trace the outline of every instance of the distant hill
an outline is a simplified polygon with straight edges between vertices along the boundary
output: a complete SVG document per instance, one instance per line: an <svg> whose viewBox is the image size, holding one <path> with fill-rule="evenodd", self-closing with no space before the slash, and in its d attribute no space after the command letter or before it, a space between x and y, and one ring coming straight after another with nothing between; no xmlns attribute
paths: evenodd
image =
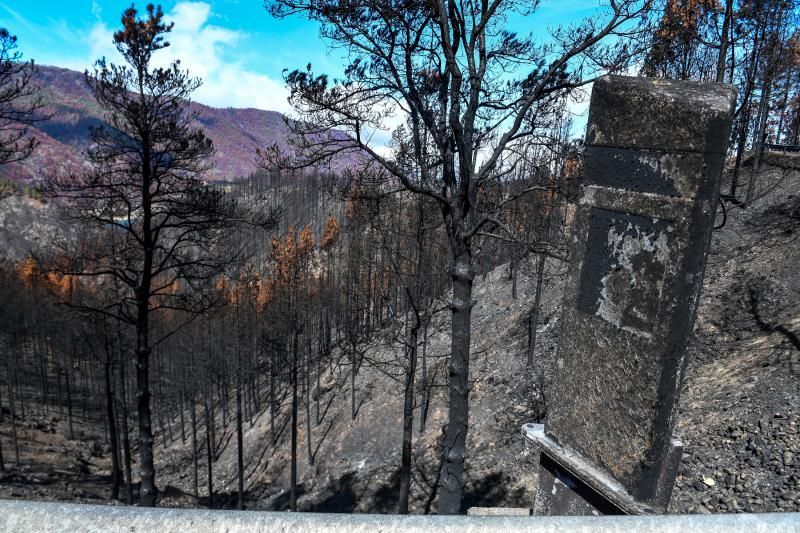
<svg viewBox="0 0 800 533"><path fill-rule="evenodd" d="M84 154L89 145L89 127L103 123L103 111L94 99L85 82L83 73L57 67L39 66L34 80L41 89L41 95L45 106L42 112L52 118L35 124L31 131L41 142L34 155L24 162L0 166L0 178L11 179L15 181L28 181L50 173L79 169L84 163ZM214 108L193 102L192 107L198 112L198 119L206 134L213 141L216 148L215 165L207 177L213 180L235 180L246 176L256 170L255 153L257 148L263 148L275 142L286 147L288 134L283 115L277 112L254 109Z"/></svg>

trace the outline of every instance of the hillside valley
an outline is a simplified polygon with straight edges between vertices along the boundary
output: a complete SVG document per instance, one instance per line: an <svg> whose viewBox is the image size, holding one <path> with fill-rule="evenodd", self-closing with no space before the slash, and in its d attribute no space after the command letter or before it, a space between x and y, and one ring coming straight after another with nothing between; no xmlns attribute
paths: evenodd
<svg viewBox="0 0 800 533"><path fill-rule="evenodd" d="M769 158L759 177L758 201L749 210L729 207L725 224L714 233L680 406L678 433L686 446L669 510L676 513L800 511L800 300L800 260L798 204L800 174L797 156ZM535 288L535 260L528 258L520 267L517 298L513 298L507 265L500 265L477 277L473 317L471 385L465 509L472 506L529 507L536 483L536 456L519 435L521 424L542 419L550 381L558 378L555 361L559 337L559 315L566 263L547 261L533 376L526 371L527 321ZM396 365L398 324L387 324L358 347L367 357L355 387L356 417L351 421L352 391L346 366L335 356L320 374L320 385L311 387L313 398L301 413L299 440L300 511L395 512L399 475L403 378ZM20 424L21 466L0 474L0 497L109 503L109 454L100 417L77 422L75 438L69 440L63 405L33 404ZM284 509L288 507L289 445L287 396L272 421L269 408L253 413L245 423L246 509ZM444 360L449 348L449 318L440 312L428 331L428 371L436 374L426 426L418 429L422 405L415 406L411 512L429 512L435 508L439 441L445 416ZM182 507L209 506L205 465L199 470L200 499L192 497L192 444L188 429L189 413L170 412L169 429L158 434L155 449L160 505ZM213 465L214 507L234 507L236 488L235 428L231 416L217 411L217 457ZM0 220L0 238L31 239L22 230L24 209L48 209L18 196L0 202L6 218ZM12 445L9 423L0 424L0 444L8 458ZM277 427L277 439L272 442L272 423ZM4 415L10 415L3 396Z"/></svg>

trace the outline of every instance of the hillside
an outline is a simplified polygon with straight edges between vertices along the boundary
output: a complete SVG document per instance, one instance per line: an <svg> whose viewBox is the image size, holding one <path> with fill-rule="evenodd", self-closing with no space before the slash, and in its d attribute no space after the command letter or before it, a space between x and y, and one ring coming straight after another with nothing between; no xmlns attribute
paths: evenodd
<svg viewBox="0 0 800 533"><path fill-rule="evenodd" d="M714 235L680 408L678 432L686 447L673 496L671 513L800 510L800 347L797 342L800 325L800 287L797 202L800 172L792 168L798 161L773 159L761 175L759 198L754 208L729 210L726 224ZM520 436L520 426L537 418L550 381L556 378L554 356L558 340L558 315L563 286L564 264L548 263L537 354L537 377L533 386L525 371L525 319L533 298L532 264L522 265L519 299L513 299L505 265L476 279L473 333L472 387L465 506L529 506L536 482L535 458ZM301 409L299 443L300 511L394 512L398 483L402 403L401 384L395 380L391 327L377 332L364 347L372 364L363 366L356 383L357 417L351 422L348 368L334 365L324 371L320 391L321 411L319 424L311 401L311 465L306 440L306 411ZM0 475L0 497L108 502L108 455L101 422L80 426L76 440L66 440L65 418L52 413L48 418L28 417L22 430L23 470ZM285 407L275 422L280 434L275 445L270 442L270 411L264 410L245 422L246 492L248 509L287 509L289 434ZM169 440L159 436L156 443L157 480L162 492L161 505L188 507L208 505L208 500L191 498L192 437L181 441L178 413L173 413ZM411 512L435 510L434 485L439 464L437 444L446 413L440 377L424 432L418 433L419 408L416 412ZM235 498L236 453L234 427L229 416L214 467L215 506L231 507ZM449 345L447 316L441 316L429 333L429 371L441 370ZM12 448L7 424L0 433L5 454ZM205 463L201 455L200 495L206 494Z"/></svg>
<svg viewBox="0 0 800 533"><path fill-rule="evenodd" d="M57 67L39 66L34 81L40 89L44 106L39 113L49 118L34 124L30 131L41 143L32 157L21 163L14 163L0 167L0 178L22 181L32 180L52 171L74 171L80 169L83 161L83 153L89 146L89 128L103 123L104 115L86 85L83 73ZM193 102L193 110L197 112L199 124L217 148L213 158L215 165L207 177L212 180L235 180L256 171L255 151L276 142L286 148L288 134L283 115L277 112L254 109L213 108Z"/></svg>

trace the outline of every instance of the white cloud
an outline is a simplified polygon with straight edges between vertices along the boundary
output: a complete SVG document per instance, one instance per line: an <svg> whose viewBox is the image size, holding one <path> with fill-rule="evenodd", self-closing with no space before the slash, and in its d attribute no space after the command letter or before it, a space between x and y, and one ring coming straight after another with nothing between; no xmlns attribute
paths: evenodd
<svg viewBox="0 0 800 533"><path fill-rule="evenodd" d="M171 21L177 21L184 29L181 31L188 32L199 31L209 19L211 12L211 6L204 2L178 2L175 6L171 13L166 17Z"/></svg>
<svg viewBox="0 0 800 533"><path fill-rule="evenodd" d="M90 56L94 61L104 57L113 62L120 62L121 58L113 42L113 37L114 31L108 28L101 23L97 23L92 28L87 37L90 52Z"/></svg>
<svg viewBox="0 0 800 533"><path fill-rule="evenodd" d="M267 76L251 70L246 65L233 59L237 54L237 45L246 36L241 32L209 23L213 15L211 6L204 2L181 1L164 17L175 24L172 31L164 37L171 45L154 56L154 66L166 66L175 60L180 60L181 68L189 71L192 76L202 78L203 84L193 95L193 100L215 107L249 107L287 112L291 109L286 101L287 93L282 80L277 81ZM105 56L110 62L119 63L123 60L113 45L114 30L98 21L86 37L92 61Z"/></svg>
<svg viewBox="0 0 800 533"><path fill-rule="evenodd" d="M100 20L101 18L102 9L100 5L97 1L98 0L92 0L91 12L95 19Z"/></svg>
<svg viewBox="0 0 800 533"><path fill-rule="evenodd" d="M229 64L221 67L209 77L204 78L203 85L195 92L195 100L216 107L249 107L279 111L287 114L291 109L286 99L287 91L282 81L278 82L264 75L249 71L239 65Z"/></svg>

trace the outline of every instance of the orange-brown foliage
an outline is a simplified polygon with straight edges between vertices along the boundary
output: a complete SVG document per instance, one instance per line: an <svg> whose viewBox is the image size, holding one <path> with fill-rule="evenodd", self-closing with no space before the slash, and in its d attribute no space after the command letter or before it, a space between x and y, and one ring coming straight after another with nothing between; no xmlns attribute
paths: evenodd
<svg viewBox="0 0 800 533"><path fill-rule="evenodd" d="M328 250L337 242L340 232L340 224L330 213L327 218L323 235L320 241L320 247L324 250Z"/></svg>
<svg viewBox="0 0 800 533"><path fill-rule="evenodd" d="M271 258L273 262L273 273L272 278L273 288L296 288L302 286L311 278L315 247L313 232L310 226L305 226L298 236L294 227L290 227L283 241L274 237L271 244Z"/></svg>

